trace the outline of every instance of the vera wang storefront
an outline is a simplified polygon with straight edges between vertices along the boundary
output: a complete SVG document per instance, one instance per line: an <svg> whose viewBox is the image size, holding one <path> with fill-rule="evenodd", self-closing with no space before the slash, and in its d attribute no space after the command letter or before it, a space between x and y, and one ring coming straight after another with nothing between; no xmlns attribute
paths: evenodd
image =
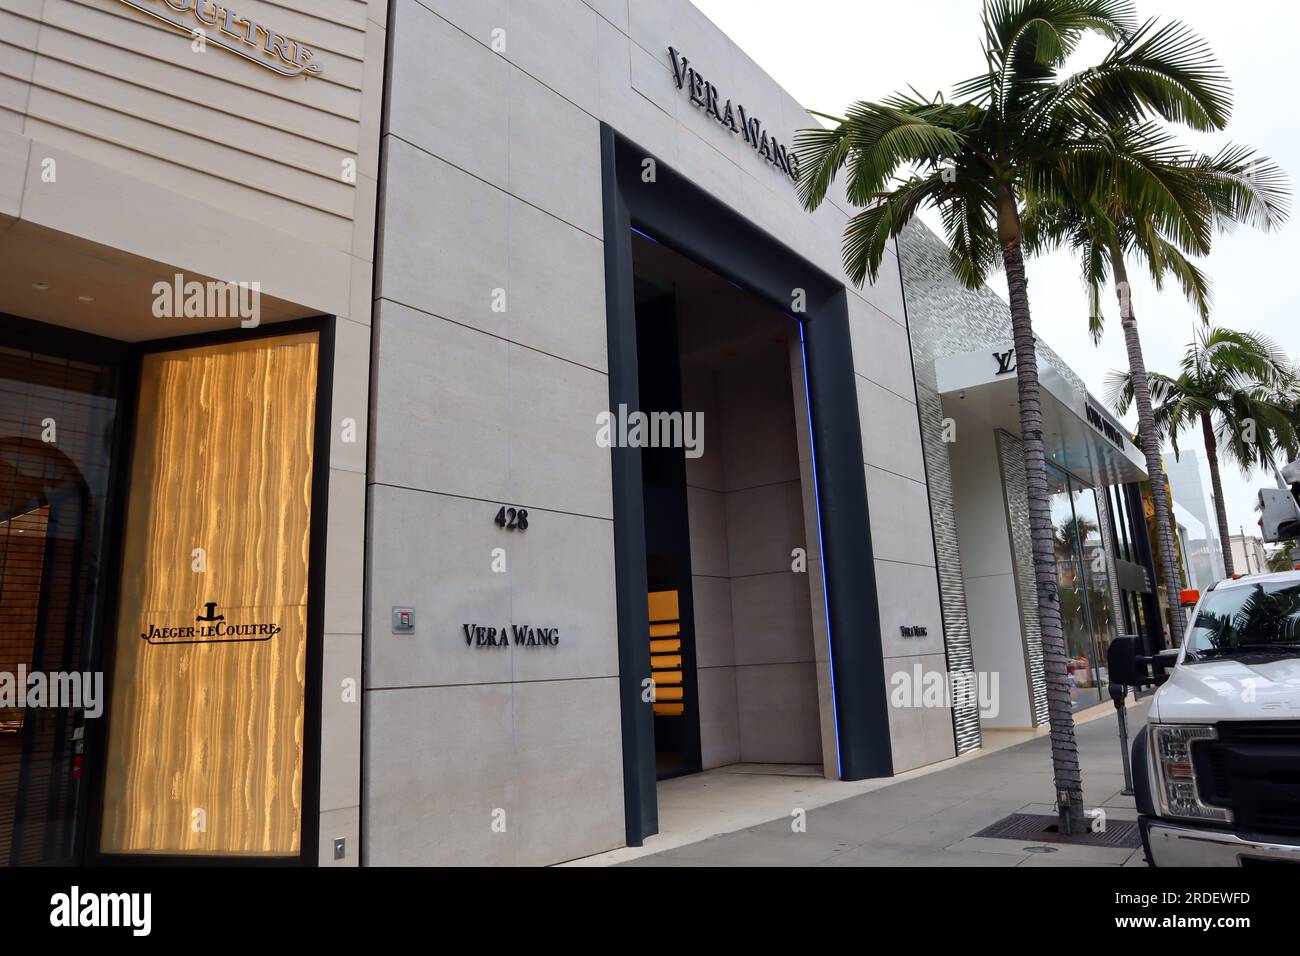
<svg viewBox="0 0 1300 956"><path fill-rule="evenodd" d="M887 776L954 756L952 707L912 695L891 707L891 686L947 677L948 665L901 279L892 255L876 284L859 289L843 273L839 246L852 209L839 192L814 215L799 203L796 132L815 120L687 0L624 3L543 2L511 5L505 26L474 4L396 0L390 12L389 102L385 114L369 469L363 837L365 863L545 865L641 842L666 828L657 811L662 779L749 762L842 781ZM642 423L675 422L682 441L647 436ZM559 634L537 646L512 638L526 625Z"/></svg>

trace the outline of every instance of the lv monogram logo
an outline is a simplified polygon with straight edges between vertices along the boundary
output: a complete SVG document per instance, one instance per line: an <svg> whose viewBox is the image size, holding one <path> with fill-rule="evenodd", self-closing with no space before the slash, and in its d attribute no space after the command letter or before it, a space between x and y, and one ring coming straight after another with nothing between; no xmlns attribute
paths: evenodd
<svg viewBox="0 0 1300 956"><path fill-rule="evenodd" d="M1005 352L997 352L992 353L998 364L998 370L997 375L1006 374L1015 370L1015 351L1012 349Z"/></svg>

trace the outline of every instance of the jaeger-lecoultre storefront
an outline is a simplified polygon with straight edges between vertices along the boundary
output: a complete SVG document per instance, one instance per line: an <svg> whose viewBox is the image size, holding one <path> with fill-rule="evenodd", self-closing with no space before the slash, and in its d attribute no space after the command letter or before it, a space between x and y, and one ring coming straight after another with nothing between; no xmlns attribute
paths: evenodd
<svg viewBox="0 0 1300 956"><path fill-rule="evenodd" d="M206 0L17 0L0 4L0 335L0 606L0 687L0 864L229 859L318 863L359 861L363 558L371 295L385 20L382 3L217 4Z"/></svg>

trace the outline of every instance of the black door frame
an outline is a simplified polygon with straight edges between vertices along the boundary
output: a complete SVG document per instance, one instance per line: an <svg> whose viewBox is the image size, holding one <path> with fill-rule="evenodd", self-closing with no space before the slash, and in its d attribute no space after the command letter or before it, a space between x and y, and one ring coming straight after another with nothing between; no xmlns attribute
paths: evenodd
<svg viewBox="0 0 1300 956"><path fill-rule="evenodd" d="M842 284L606 124L601 124L603 209L610 407L639 408L631 235L634 228L699 263L801 322L822 550L836 728L838 777L848 781L893 774L886 681L855 377L850 339L847 292ZM642 700L642 681L650 677L644 515L639 448L611 448L626 838L634 846L658 830L653 732L650 702ZM803 289L806 312L791 314L795 289ZM653 161L651 182L643 178L647 160Z"/></svg>
<svg viewBox="0 0 1300 956"><path fill-rule="evenodd" d="M318 335L317 374L309 554L301 833L299 855L271 857L238 855L106 854L99 851L103 804L104 773L111 705L96 721L86 721L83 773L77 808L77 862L99 865L134 866L314 866L318 864L321 740L321 708L327 527L335 318L323 316L260 325L254 329L235 328L129 343L3 313L0 345L113 368L118 372L118 404L112 446L100 575L103 603L85 666L104 674L104 695L112 702L112 662L116 639L117 613L124 584L121 573L141 365L144 355L226 343L312 332Z"/></svg>

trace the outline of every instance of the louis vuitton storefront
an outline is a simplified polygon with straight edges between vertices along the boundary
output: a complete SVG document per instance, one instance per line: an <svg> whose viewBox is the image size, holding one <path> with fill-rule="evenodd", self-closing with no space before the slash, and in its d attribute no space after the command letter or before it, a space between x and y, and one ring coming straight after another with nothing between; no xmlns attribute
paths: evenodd
<svg viewBox="0 0 1300 956"><path fill-rule="evenodd" d="M962 646L977 672L999 674L997 711L957 716L959 749L972 750L980 745L982 729L1032 729L1047 723L1045 680L1028 523L1014 352L1007 303L988 288L966 289L952 278L944 244L926 229L912 228L900 240L932 508L950 647ZM1141 634L1149 647L1162 647L1164 641L1156 574L1141 506L1141 483L1147 480L1144 457L1132 439L1059 354L1042 337L1036 341L1057 581L1072 703L1076 711L1108 703L1106 650L1118 634Z"/></svg>

